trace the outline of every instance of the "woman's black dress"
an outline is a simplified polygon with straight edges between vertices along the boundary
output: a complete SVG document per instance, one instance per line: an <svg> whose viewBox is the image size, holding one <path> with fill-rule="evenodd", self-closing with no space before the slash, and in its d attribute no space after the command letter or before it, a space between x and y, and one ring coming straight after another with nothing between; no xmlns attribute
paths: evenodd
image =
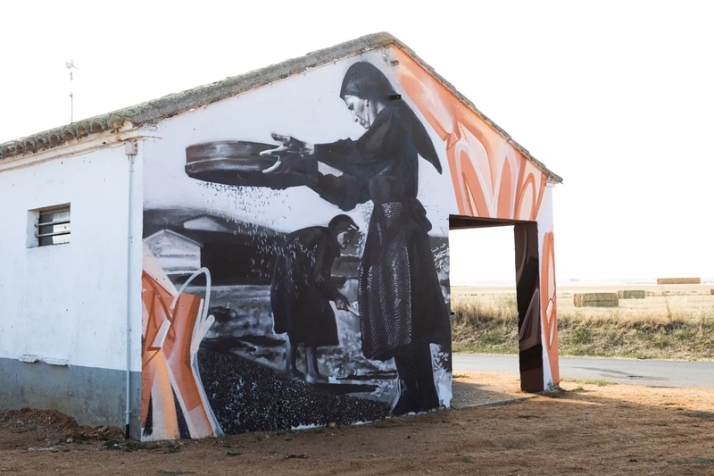
<svg viewBox="0 0 714 476"><path fill-rule="evenodd" d="M440 165L432 144L416 117L406 104L399 102L385 106L365 134L355 141L349 139L315 146L314 158L343 172L341 176L317 173L312 187L321 197L345 210L353 209L357 204L371 200L374 205L363 255L359 280L359 305L363 352L366 358L384 360L395 356L399 349L410 344L450 344L450 322L437 274L428 234L431 227L424 208L417 199L419 159L418 150L431 149L428 160L441 172Z"/></svg>

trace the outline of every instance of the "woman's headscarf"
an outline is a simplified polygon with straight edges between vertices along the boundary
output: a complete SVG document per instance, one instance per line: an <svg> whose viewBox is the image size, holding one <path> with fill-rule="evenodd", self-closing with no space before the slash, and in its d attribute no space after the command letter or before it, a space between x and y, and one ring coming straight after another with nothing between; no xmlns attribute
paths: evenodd
<svg viewBox="0 0 714 476"><path fill-rule="evenodd" d="M392 103L399 107L405 119L409 122L418 154L434 166L438 172L442 172L441 164L433 144L424 126L407 103L401 100L388 79L379 69L369 62L357 62L349 67L343 80L339 97L344 98L349 95L372 101L376 100L388 104Z"/></svg>

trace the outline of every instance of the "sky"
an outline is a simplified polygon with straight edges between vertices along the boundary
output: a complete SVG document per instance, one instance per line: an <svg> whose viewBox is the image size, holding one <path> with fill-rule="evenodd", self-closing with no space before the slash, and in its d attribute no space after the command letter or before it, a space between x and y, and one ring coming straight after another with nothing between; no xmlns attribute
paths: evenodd
<svg viewBox="0 0 714 476"><path fill-rule="evenodd" d="M0 89L0 143L70 122L70 83L65 61L74 60L74 120L81 119L237 75L367 34L385 30L398 37L540 161L565 180L554 192L557 280L651 279L667 276L714 277L711 216L714 151L710 144L714 123L714 1L467 1L459 2L369 1L233 2L85 1L41 2L28 0L1 4L0 52L4 64ZM514 272L512 227L452 233L452 283L512 281Z"/></svg>

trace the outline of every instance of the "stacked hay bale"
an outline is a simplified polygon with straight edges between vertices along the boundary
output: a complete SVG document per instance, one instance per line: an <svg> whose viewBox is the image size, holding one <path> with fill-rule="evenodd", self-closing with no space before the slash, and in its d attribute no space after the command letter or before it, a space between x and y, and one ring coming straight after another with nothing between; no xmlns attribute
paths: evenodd
<svg viewBox="0 0 714 476"><path fill-rule="evenodd" d="M688 284L701 284L701 277L685 277L683 278L657 278L657 285Z"/></svg>
<svg viewBox="0 0 714 476"><path fill-rule="evenodd" d="M619 307L619 302L618 293L576 293L573 298L575 307Z"/></svg>
<svg viewBox="0 0 714 476"><path fill-rule="evenodd" d="M645 295L646 295L644 290L620 290L617 294L619 299L645 299Z"/></svg>

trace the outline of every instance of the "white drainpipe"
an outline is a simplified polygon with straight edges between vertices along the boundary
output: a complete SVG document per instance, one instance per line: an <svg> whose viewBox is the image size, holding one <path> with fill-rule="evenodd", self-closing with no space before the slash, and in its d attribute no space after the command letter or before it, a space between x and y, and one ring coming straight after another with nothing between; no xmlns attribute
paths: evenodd
<svg viewBox="0 0 714 476"><path fill-rule="evenodd" d="M132 294L132 258L133 236L132 232L133 220L133 202L134 162L135 158L138 153L138 146L136 142L125 142L125 153L129 160L128 221L127 265L127 291L126 340L126 371L125 380L126 384L125 407L125 434L126 438L130 437L131 395L131 348Z"/></svg>

